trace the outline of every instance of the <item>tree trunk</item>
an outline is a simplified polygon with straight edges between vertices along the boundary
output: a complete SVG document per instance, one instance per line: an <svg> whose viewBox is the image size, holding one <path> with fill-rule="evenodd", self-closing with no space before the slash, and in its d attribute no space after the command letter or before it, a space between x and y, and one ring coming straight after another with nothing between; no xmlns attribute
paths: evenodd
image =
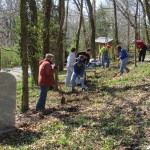
<svg viewBox="0 0 150 150"><path fill-rule="evenodd" d="M76 35L76 50L78 53L79 45L79 41L81 28L82 20L83 14L83 10L82 12L83 8L83 0L81 0L81 2L80 6L77 6L77 7L80 14L80 18L78 27ZM77 3L75 4L77 5Z"/></svg>
<svg viewBox="0 0 150 150"><path fill-rule="evenodd" d="M82 24L83 28L84 42L86 50L89 46L90 46L89 41L87 37L87 33L85 25L85 23L84 18L82 13Z"/></svg>
<svg viewBox="0 0 150 150"><path fill-rule="evenodd" d="M63 56L64 51L63 38L63 30L59 31L61 32L59 36L61 36L59 38L60 42L59 43L59 47L58 58L59 62L58 60L59 71L63 71L64 65L64 57L63 59L64 54Z"/></svg>
<svg viewBox="0 0 150 150"><path fill-rule="evenodd" d="M91 28L92 29L91 38L90 37L91 41L92 55L94 59L96 59L95 48L95 23L93 11L92 5L90 0L86 0L89 11L89 16Z"/></svg>
<svg viewBox="0 0 150 150"><path fill-rule="evenodd" d="M79 25L80 27L80 22L83 28L83 33L84 39L83 37L84 41L84 46L86 49L90 46L89 41L87 37L87 34L84 20L83 11L83 3L82 6L82 11L81 10L81 4L80 4L78 0L78 2L75 0L74 0L74 4L75 3L77 8L79 12L82 12L81 14L80 15L80 20ZM77 34L76 35L79 35L79 33L81 29L78 28ZM78 49L75 50L78 52ZM76 37L77 40L77 36ZM77 41L76 42L77 44Z"/></svg>
<svg viewBox="0 0 150 150"><path fill-rule="evenodd" d="M1 51L1 47L0 50L0 72L2 68L2 62L1 64L2 60L1 53L2 55Z"/></svg>
<svg viewBox="0 0 150 150"><path fill-rule="evenodd" d="M116 2L117 1L113 0L114 12L115 26L115 48L117 44L118 45L119 44L118 35L118 29L117 16ZM113 56L116 56L115 55L113 51ZM115 57L114 57L114 59L115 61Z"/></svg>
<svg viewBox="0 0 150 150"><path fill-rule="evenodd" d="M128 20L128 40L127 47L129 53L130 50L130 24ZM129 10L130 12L129 7L129 3L127 1L127 7L128 11L127 9L128 13L128 18L129 16Z"/></svg>
<svg viewBox="0 0 150 150"><path fill-rule="evenodd" d="M62 54L60 51L60 47L62 43L62 37L63 29L64 19L65 15L64 2L63 0L59 0L59 27L57 39L57 45L56 49L55 54L56 59L55 64L56 65L58 69L55 74L55 83L56 81L55 87L56 91L58 88L57 81L58 83L58 76L59 66L58 59L59 61Z"/></svg>
<svg viewBox="0 0 150 150"><path fill-rule="evenodd" d="M58 39L57 43L58 42L57 46L60 47L56 50L58 50L58 59L56 59L60 61L58 61L59 71L63 71L64 64L63 59L63 54L62 56L63 52L63 27L65 15L65 2L61 0L59 0L59 23L60 27L59 25L59 29L58 33L59 32Z"/></svg>
<svg viewBox="0 0 150 150"><path fill-rule="evenodd" d="M139 1L141 4L143 12L143 18L144 22L145 30L147 41L149 43L150 43L150 39L149 35L148 28L146 21L146 13L144 5L142 1L140 0Z"/></svg>
<svg viewBox="0 0 150 150"><path fill-rule="evenodd" d="M21 111L24 112L28 110L29 109L28 102L29 95L28 86L28 62L27 41L27 23L26 25L27 19L27 4L26 6L27 1L25 0L21 0L20 5L20 10L21 26L21 37L20 50L22 66L22 77L23 75L22 82L22 102Z"/></svg>
<svg viewBox="0 0 150 150"><path fill-rule="evenodd" d="M137 23L138 9L138 0L136 0L136 12L134 18L135 16L135 44L134 57L134 66L137 67L136 54L136 41L138 37L138 34Z"/></svg>
<svg viewBox="0 0 150 150"><path fill-rule="evenodd" d="M31 16L30 17L31 23L30 21L30 25L29 38L28 36L29 42L28 46L29 56L29 60L31 61L29 61L31 69L32 80L37 86L38 82L38 67L39 69L38 60L39 60L38 55L39 54L38 49L37 42L38 38L37 29L37 8L35 0L30 1L30 0L27 2L29 3L30 11Z"/></svg>
<svg viewBox="0 0 150 150"><path fill-rule="evenodd" d="M149 0L144 0L145 5L146 9L147 16L149 21L149 25L150 23L150 7Z"/></svg>
<svg viewBox="0 0 150 150"><path fill-rule="evenodd" d="M52 5L52 1L50 0L45 0L43 6L44 4L44 21L43 25L44 23L43 36L43 58L45 58L45 56L48 52L49 54L50 49L49 51L50 47L50 17Z"/></svg>
<svg viewBox="0 0 150 150"><path fill-rule="evenodd" d="M69 4L69 0L67 0L66 14L65 23L65 44L66 48L68 45L67 44L67 39L66 41L67 36L68 22L68 14Z"/></svg>

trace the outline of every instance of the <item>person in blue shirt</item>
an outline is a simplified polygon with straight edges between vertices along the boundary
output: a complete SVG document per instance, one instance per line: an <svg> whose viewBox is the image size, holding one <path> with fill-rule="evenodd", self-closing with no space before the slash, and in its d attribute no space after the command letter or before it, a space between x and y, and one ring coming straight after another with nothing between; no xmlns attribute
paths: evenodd
<svg viewBox="0 0 150 150"><path fill-rule="evenodd" d="M82 91L86 90L85 89L84 76L85 68L85 64L83 63L84 57L83 55L80 55L77 61L74 65L74 69L71 77L71 89L73 93L75 90L75 82L76 78L80 78L81 80Z"/></svg>
<svg viewBox="0 0 150 150"><path fill-rule="evenodd" d="M128 55L126 51L126 50L119 45L118 44L117 49L119 56L117 59L119 60L120 58L120 73L119 71L120 75L122 75L124 70L126 70L127 74L130 70L126 67L128 60Z"/></svg>

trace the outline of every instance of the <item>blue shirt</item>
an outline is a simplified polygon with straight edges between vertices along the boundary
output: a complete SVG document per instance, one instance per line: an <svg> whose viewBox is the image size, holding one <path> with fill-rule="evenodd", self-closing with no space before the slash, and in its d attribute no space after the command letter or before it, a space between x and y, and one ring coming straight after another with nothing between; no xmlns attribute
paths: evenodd
<svg viewBox="0 0 150 150"><path fill-rule="evenodd" d="M128 56L128 55L124 48L122 48L119 54L119 58L122 60L129 57Z"/></svg>
<svg viewBox="0 0 150 150"><path fill-rule="evenodd" d="M82 62L78 60L79 61L74 64L74 72L77 76L81 76L82 77L84 73L85 69L85 64Z"/></svg>

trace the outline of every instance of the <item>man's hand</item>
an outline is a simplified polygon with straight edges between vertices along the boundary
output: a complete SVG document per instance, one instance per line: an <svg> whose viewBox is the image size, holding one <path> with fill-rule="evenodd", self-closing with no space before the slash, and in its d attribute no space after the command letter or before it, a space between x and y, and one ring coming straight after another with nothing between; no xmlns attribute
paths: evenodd
<svg viewBox="0 0 150 150"><path fill-rule="evenodd" d="M85 79L83 78L85 77L80 77L81 80Z"/></svg>
<svg viewBox="0 0 150 150"><path fill-rule="evenodd" d="M117 59L118 60L120 60L119 56Z"/></svg>

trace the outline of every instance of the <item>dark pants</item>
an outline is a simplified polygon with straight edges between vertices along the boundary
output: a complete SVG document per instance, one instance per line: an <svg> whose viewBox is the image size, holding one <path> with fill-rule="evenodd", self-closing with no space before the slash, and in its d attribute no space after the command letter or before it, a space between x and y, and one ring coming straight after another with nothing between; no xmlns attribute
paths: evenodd
<svg viewBox="0 0 150 150"><path fill-rule="evenodd" d="M46 98L47 98L48 87L42 86L40 86L40 93L38 101L36 107L36 111L42 110L45 109Z"/></svg>
<svg viewBox="0 0 150 150"><path fill-rule="evenodd" d="M146 49L142 49L139 53L139 62L142 62L140 61L144 62L145 57L146 53Z"/></svg>

